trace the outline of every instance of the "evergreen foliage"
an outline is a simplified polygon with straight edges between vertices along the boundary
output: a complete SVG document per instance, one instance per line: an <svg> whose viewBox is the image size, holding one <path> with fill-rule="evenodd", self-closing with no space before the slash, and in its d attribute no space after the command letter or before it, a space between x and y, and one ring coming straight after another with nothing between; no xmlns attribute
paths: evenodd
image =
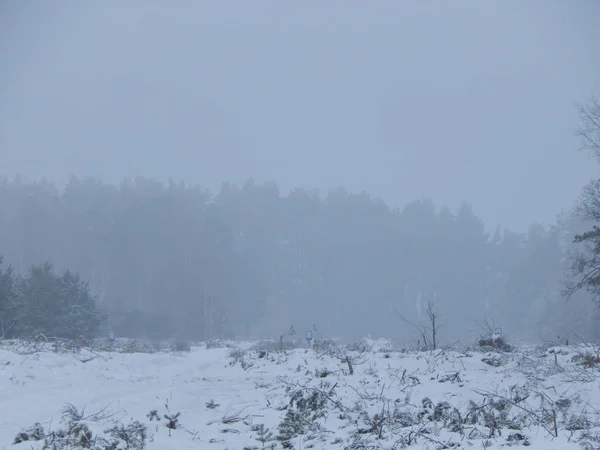
<svg viewBox="0 0 600 450"><path fill-rule="evenodd" d="M0 181L0 252L13 267L0 272L0 315L10 336L41 332L60 336L106 335L109 329L124 337L186 340L277 335L283 324L303 330L316 326L323 335L358 338L369 334L413 339L413 330L399 320L395 310L414 323L422 323L427 303L432 302L441 313L444 340L475 338L476 323L487 317L503 325L506 335L550 339L576 328L581 336L592 337L595 321L592 302L579 301L576 309L562 300L560 283L574 235L586 230L577 218L564 214L551 226L533 225L526 233L499 229L492 234L466 203L455 211L437 207L429 200L419 200L400 208L391 208L379 199L338 189L323 195L299 188L283 195L274 184L225 184L216 194L197 187L138 178L114 186L92 179L72 179L61 193L51 182L28 182L18 179ZM103 322L98 310L107 312Z"/></svg>

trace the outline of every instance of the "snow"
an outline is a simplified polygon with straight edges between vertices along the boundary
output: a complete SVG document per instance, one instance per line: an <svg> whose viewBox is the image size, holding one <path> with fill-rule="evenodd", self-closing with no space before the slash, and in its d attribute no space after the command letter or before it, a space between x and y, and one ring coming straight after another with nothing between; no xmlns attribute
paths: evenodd
<svg viewBox="0 0 600 450"><path fill-rule="evenodd" d="M593 356L595 349L579 346L564 346L545 349L522 349L511 354L487 353L471 350L404 351L384 341L370 341L368 352L345 350L335 355L325 349L298 348L279 352L274 344L264 353L252 343L235 343L236 348L206 348L200 345L187 352L128 353L82 350L78 352L55 351L49 346L40 346L26 353L18 343L0 343L0 449L30 449L32 441L12 446L15 435L39 421L47 431L61 428L61 411L67 402L90 413L103 410L111 413L103 423L94 423L91 427L101 433L116 419L124 424L137 420L148 426L147 449L228 449L261 448L254 425L264 424L276 436L294 390L329 393L324 416L311 419L322 426L322 433L310 432L291 440L294 447L322 449L349 448L352 442L361 442L364 448L399 448L400 436L416 437L416 442L409 441L408 448L457 448L479 448L498 449L511 444L519 447L523 442L509 442L507 437L518 432L525 437L531 450L581 449L577 440L583 431L567 431L568 421L585 413L591 422L598 422L600 406L599 378L596 368L584 368L576 355L588 353ZM423 407L423 399L429 398L434 406L446 402L458 411L465 423L472 412L470 400L479 405L493 393L510 398L517 391L530 396L525 400L516 400L510 415L523 414L528 425L522 430L502 429L489 439L490 429L480 423L465 424L461 432L451 432L447 417L434 422L427 419L400 430L384 422L380 440L377 432L359 434L356 430L369 428L367 417L396 410L416 417L421 412L425 419L435 411ZM555 407L558 437L554 437L554 422L535 420L553 407L559 399L569 399L571 405L563 409ZM180 428L169 430L162 415L178 413ZM348 355L359 363L351 376L341 354ZM223 417L237 415L245 420L224 424ZM150 421L147 414L156 409L162 421ZM498 368L481 360L496 360ZM315 375L325 370L332 372L323 377ZM206 407L211 400L219 406ZM41 443L34 443L33 448L41 448Z"/></svg>

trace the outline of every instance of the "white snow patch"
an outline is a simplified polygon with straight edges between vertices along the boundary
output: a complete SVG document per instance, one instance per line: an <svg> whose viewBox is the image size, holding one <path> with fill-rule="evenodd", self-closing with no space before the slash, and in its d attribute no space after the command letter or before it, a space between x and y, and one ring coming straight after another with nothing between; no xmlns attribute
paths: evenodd
<svg viewBox="0 0 600 450"><path fill-rule="evenodd" d="M277 437L293 392L318 393L325 404L322 416L311 414L305 435L291 439L294 448L334 449L339 448L401 448L399 443L402 438L410 448L498 448L523 445L522 441L509 441L523 435L532 450L581 449L577 440L585 430L567 430L577 418L587 417L589 432L599 432L600 389L597 368L585 368L576 355L593 354L592 349L573 346L521 351L505 354L444 350L425 352L401 351L388 342L365 340L368 351L366 362L354 367L355 373L349 376L347 364L321 350L299 349L282 352L253 350L250 343L240 344L239 349L194 347L187 353L128 354L115 352L56 353L41 347L34 354L18 354L14 349L0 348L0 449L30 450L32 442L12 445L15 435L38 422L47 430L60 428L61 410L67 402L90 413L106 408L115 414L106 424L98 424L94 430L102 431L117 417L124 425L133 419L148 425L147 449L226 449L263 448L257 437L256 426L262 424ZM179 412L180 429L168 431L165 419L151 422L147 415L153 409L160 415ZM510 430L503 421L509 421L519 416L523 424L520 430ZM507 417L502 418L501 405L494 409L490 402L501 402L509 400L504 406ZM243 420L225 424L222 418L236 416ZM486 425L480 414L496 414ZM358 351L348 351L346 355L359 361ZM498 368L481 360L498 361ZM497 430L491 424L494 419L499 423ZM206 407L211 401L219 406Z"/></svg>

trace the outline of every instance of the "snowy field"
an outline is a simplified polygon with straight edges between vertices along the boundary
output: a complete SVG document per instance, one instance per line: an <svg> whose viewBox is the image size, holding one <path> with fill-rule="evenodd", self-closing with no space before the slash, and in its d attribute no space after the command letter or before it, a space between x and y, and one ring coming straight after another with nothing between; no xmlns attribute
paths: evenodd
<svg viewBox="0 0 600 450"><path fill-rule="evenodd" d="M442 349L426 352L407 351L382 341L367 341L344 347L331 343L315 343L314 348L280 349L278 343L222 343L211 348L202 345L181 351L141 349L135 342L112 349L68 348L63 344L31 343L0 341L0 448L18 450L41 449L110 448L162 450L296 448L333 449L452 448L495 449L511 446L526 446L538 450L600 448L600 360L597 349L586 345L522 349L507 354L486 349Z"/></svg>

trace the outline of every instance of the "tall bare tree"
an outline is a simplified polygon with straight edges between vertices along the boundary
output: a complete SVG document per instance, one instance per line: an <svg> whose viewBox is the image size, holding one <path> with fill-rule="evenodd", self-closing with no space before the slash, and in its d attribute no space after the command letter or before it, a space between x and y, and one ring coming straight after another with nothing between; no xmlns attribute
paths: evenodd
<svg viewBox="0 0 600 450"><path fill-rule="evenodd" d="M438 338L440 326L439 319L441 315L435 304L430 300L429 300L425 311L428 323L426 324L417 324L409 320L401 314L398 315L408 324L412 326L418 333L423 341L424 350L436 350L438 347Z"/></svg>

